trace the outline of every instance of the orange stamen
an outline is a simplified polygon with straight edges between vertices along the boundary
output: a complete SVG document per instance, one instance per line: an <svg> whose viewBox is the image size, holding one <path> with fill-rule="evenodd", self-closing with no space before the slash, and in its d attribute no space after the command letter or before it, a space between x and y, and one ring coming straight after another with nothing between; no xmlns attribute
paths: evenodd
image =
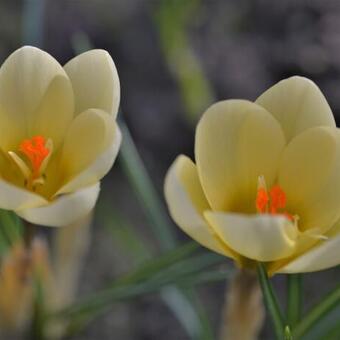
<svg viewBox="0 0 340 340"><path fill-rule="evenodd" d="M31 166L33 174L33 178L39 177L39 172L43 161L49 154L50 150L46 146L46 141L44 137L39 135L33 137L30 139L25 140L20 144L19 149L29 159Z"/></svg>
<svg viewBox="0 0 340 340"><path fill-rule="evenodd" d="M264 188L260 188L257 193L256 202L256 207L259 213L265 213L266 211L267 206L269 202L269 198L267 193L265 189Z"/></svg>
<svg viewBox="0 0 340 340"><path fill-rule="evenodd" d="M263 187L260 187L257 192L256 201L256 208L259 213L269 213L274 215L278 214L286 216L289 220L293 221L294 217L290 214L283 210L286 206L286 202L287 202L285 193L279 185L274 185L271 189L268 196L267 190Z"/></svg>
<svg viewBox="0 0 340 340"><path fill-rule="evenodd" d="M270 210L272 214L273 214L277 213L278 209L283 209L286 205L286 195L279 185L275 185L270 191L271 203Z"/></svg>

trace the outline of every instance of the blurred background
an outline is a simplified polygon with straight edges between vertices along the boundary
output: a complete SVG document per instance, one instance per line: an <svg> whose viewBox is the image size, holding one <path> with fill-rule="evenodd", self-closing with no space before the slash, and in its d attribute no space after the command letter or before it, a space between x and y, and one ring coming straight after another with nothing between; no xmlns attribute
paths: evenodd
<svg viewBox="0 0 340 340"><path fill-rule="evenodd" d="M307 76L316 82L325 95L337 119L340 112L340 2L333 0L285 0L279 1L261 0L69 0L0 1L0 58L1 62L14 50L26 43L43 48L63 64L76 54L89 48L102 48L107 50L115 61L121 81L121 116L131 133L132 141L125 135L124 146L118 161L102 183L102 192L97 207L89 246L81 273L80 285L77 294L79 298L102 289L108 283L165 250L185 243L188 239L170 220L165 211L162 189L165 172L176 156L181 153L193 156L194 130L196 122L207 107L217 100L232 98L254 99L266 89L281 79L294 75ZM205 339L214 339L218 331L226 282L221 279L189 288L185 292L192 304L170 290L150 294L114 304L100 313L77 333L71 339L181 340L204 337L192 335L199 317L206 322ZM309 306L340 280L339 267L325 272L305 275L305 307ZM222 258L217 265L228 274L232 269L232 262ZM284 296L285 282L279 276L273 279L280 294ZM149 176L136 181L134 171L140 171L141 165ZM149 201L138 192L140 183L149 189ZM161 216L148 214L154 205L160 206ZM268 327L262 331L262 339L271 339ZM140 157L130 159L127 154L135 151L136 146Z"/></svg>

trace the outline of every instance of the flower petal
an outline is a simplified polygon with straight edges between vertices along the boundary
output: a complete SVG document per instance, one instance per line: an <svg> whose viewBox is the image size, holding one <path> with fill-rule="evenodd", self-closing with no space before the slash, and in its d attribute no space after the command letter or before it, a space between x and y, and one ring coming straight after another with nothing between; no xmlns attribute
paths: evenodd
<svg viewBox="0 0 340 340"><path fill-rule="evenodd" d="M56 138L58 143L60 139L59 135L65 130L72 118L73 114L73 96L72 87L67 75L59 63L51 56L47 53L35 47L26 46L16 51L8 57L0 69L0 106L1 132L0 142L2 147L5 151L17 146L20 141L24 138L31 137L35 134L42 134L49 138ZM61 132L57 128L63 129Z"/></svg>
<svg viewBox="0 0 340 340"><path fill-rule="evenodd" d="M339 250L340 246L340 235L335 236L335 237L319 242L319 245L314 247L310 250L281 268L278 272L283 273L291 273L312 272L326 269L335 266L340 265L340 254Z"/></svg>
<svg viewBox="0 0 340 340"><path fill-rule="evenodd" d="M310 80L303 77L295 76L281 81L270 88L259 97L255 102L270 112L279 122L285 134L287 143L296 135L309 128L319 126L326 126L335 127L335 121L331 110L325 98L318 87Z"/></svg>
<svg viewBox="0 0 340 340"><path fill-rule="evenodd" d="M58 195L74 191L78 189L86 186L91 185L97 182L108 173L112 166L117 156L121 142L122 137L118 126L116 124L115 130L114 137L113 141L110 146L95 159L95 161L86 168L63 186L61 189L59 189L56 195Z"/></svg>
<svg viewBox="0 0 340 340"><path fill-rule="evenodd" d="M230 257L234 257L233 252L228 249L216 236L204 219L202 215L204 210L209 209L209 205L206 200L200 184L195 164L186 156L180 155L175 161L170 168L166 176L164 189L166 199L170 213L173 219L183 231L199 243L212 250Z"/></svg>
<svg viewBox="0 0 340 340"><path fill-rule="evenodd" d="M279 171L278 180L280 185L285 192L287 197L287 212L299 215L299 229L306 230L318 228L323 234L330 229L340 217L340 130L335 128L323 127L317 127L305 131L292 140L283 153Z"/></svg>
<svg viewBox="0 0 340 340"><path fill-rule="evenodd" d="M67 189L67 187L62 188L60 192L68 192L72 186L72 190L79 185L84 186L99 180L110 168L117 153L120 141L120 132L113 117L101 110L93 109L89 109L76 117L70 127L65 138L60 162L61 182L61 186L69 184ZM74 180L73 184L68 182ZM77 180L76 176L80 176Z"/></svg>
<svg viewBox="0 0 340 340"><path fill-rule="evenodd" d="M294 252L298 233L297 228L286 218L282 216L258 215L246 215L218 212L206 211L204 215L221 239L232 249L236 252L248 258L259 261L272 261L284 258L289 256Z"/></svg>
<svg viewBox="0 0 340 340"><path fill-rule="evenodd" d="M76 115L90 108L97 108L105 111L111 114L115 117L118 110L120 98L120 86L118 74L114 63L110 55L104 50L97 50L99 49L85 52L69 61L64 67L72 83L76 101Z"/></svg>
<svg viewBox="0 0 340 340"><path fill-rule="evenodd" d="M27 208L36 207L47 203L47 201L42 197L34 193L18 187L0 178L0 209L13 210Z"/></svg>
<svg viewBox="0 0 340 340"><path fill-rule="evenodd" d="M195 152L198 170L203 189L210 204L214 210L227 211L233 211L254 212L258 177L264 175L268 185L272 184L275 178L281 152L285 144L283 132L275 119L263 108L253 103L242 100L228 100L216 104L210 107L199 122L196 132Z"/></svg>
<svg viewBox="0 0 340 340"><path fill-rule="evenodd" d="M65 226L74 222L91 211L94 207L98 197L100 189L100 184L98 183L94 185L70 194L62 195L55 199L56 200L47 205L35 208L21 210L15 211L19 216L28 221L35 224L47 226Z"/></svg>
<svg viewBox="0 0 340 340"><path fill-rule="evenodd" d="M57 150L61 144L67 130L73 120L74 110L74 99L69 79L64 76L56 76L51 82L36 111L29 125L29 136L41 135L48 139L52 139L54 150Z"/></svg>

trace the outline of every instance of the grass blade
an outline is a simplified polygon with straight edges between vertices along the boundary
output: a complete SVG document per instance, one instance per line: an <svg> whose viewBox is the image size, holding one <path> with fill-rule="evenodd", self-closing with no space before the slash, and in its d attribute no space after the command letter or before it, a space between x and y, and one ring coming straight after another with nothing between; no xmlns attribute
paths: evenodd
<svg viewBox="0 0 340 340"><path fill-rule="evenodd" d="M287 322L291 329L294 328L297 323L301 318L302 306L302 278L301 274L288 274L287 277L287 286L288 290L287 295Z"/></svg>
<svg viewBox="0 0 340 340"><path fill-rule="evenodd" d="M129 131L127 127L123 121L120 121L119 125L121 128L123 136L123 140L120 152L119 161L127 177L130 184L142 205L147 216L150 222L150 226L153 230L159 241L162 249L169 250L175 246L175 239L171 224L167 222L168 220L164 207L160 202L151 180L138 153Z"/></svg>
<svg viewBox="0 0 340 340"><path fill-rule="evenodd" d="M340 303L340 283L339 285L325 297L323 297L321 302L311 309L303 319L298 323L293 331L293 337L298 339L304 335L308 331L313 328L317 326L328 314L330 312Z"/></svg>
<svg viewBox="0 0 340 340"><path fill-rule="evenodd" d="M267 309L271 317L274 327L275 332L277 339L283 339L285 332L285 326L284 321L277 298L274 292L271 284L269 280L265 266L261 263L258 263L257 270L260 283L261 287Z"/></svg>

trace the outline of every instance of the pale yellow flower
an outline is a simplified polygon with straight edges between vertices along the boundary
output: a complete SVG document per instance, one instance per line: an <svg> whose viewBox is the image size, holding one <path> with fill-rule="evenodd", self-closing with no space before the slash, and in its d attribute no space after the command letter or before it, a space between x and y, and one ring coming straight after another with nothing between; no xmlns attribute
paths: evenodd
<svg viewBox="0 0 340 340"><path fill-rule="evenodd" d="M188 235L206 247L233 259L242 266L251 266L257 261L266 262L269 273L280 272L288 273L317 271L340 264L340 132L337 128L329 105L316 85L306 78L293 77L280 82L261 95L255 102L240 100L230 100L219 102L208 109L201 119L196 129L195 148L196 165L186 156L179 156L169 170L165 182L165 196L173 219Z"/></svg>
<svg viewBox="0 0 340 340"><path fill-rule="evenodd" d="M4 63L0 69L0 208L14 211L23 218L33 223L51 226L60 226L69 224L86 214L94 207L99 193L99 181L110 169L117 155L121 139L120 131L115 121L120 97L120 88L118 75L114 64L108 53L103 50L92 50L75 57L63 67L49 54L37 48L26 46L14 52Z"/></svg>

